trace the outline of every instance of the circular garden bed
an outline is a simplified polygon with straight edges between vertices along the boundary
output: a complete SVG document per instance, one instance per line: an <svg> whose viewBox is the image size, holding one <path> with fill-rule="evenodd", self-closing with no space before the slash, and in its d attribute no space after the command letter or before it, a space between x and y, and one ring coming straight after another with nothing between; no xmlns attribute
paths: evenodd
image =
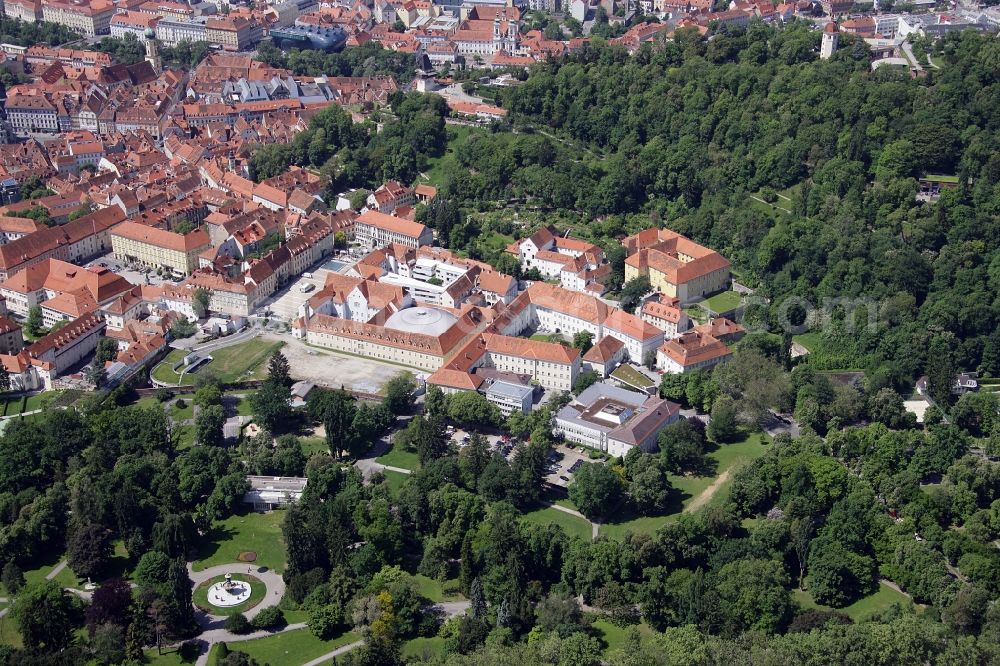
<svg viewBox="0 0 1000 666"><path fill-rule="evenodd" d="M232 573L232 581L243 581L249 583L251 587L251 594L245 602L234 606L222 607L212 604L208 599L208 590L215 584L225 581L225 575L217 576L203 582L193 592L193 602L196 607L209 614L217 616L227 616L239 613L244 613L259 604L264 598L267 591L264 582L255 576L239 573Z"/></svg>

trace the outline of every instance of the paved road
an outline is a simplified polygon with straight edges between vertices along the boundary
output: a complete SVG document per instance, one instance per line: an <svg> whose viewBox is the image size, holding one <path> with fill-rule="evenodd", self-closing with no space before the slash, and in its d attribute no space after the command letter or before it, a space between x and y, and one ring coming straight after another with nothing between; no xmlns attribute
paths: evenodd
<svg viewBox="0 0 1000 666"><path fill-rule="evenodd" d="M45 576L46 580L52 580L62 572L68 565L68 561L64 559L60 562Z"/></svg>

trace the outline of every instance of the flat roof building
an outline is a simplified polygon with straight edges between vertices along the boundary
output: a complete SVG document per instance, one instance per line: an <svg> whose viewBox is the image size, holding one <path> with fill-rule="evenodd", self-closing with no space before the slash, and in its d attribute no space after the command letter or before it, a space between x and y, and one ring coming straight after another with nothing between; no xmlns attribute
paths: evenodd
<svg viewBox="0 0 1000 666"><path fill-rule="evenodd" d="M623 457L633 448L638 447L644 452L651 453L657 451L657 439L659 432L679 418L680 406L672 402L619 388L605 383L598 383L589 387L571 403L560 410L556 415L555 430L564 435L567 440L605 452L612 456Z"/></svg>
<svg viewBox="0 0 1000 666"><path fill-rule="evenodd" d="M533 387L500 380L488 380L484 393L488 401L497 406L505 417L516 411L526 414L531 411L534 393Z"/></svg>
<svg viewBox="0 0 1000 666"><path fill-rule="evenodd" d="M243 498L244 503L252 504L255 511L267 511L291 505L300 500L307 484L307 479L298 477L258 476L247 475L247 480L251 485L250 491L245 494Z"/></svg>

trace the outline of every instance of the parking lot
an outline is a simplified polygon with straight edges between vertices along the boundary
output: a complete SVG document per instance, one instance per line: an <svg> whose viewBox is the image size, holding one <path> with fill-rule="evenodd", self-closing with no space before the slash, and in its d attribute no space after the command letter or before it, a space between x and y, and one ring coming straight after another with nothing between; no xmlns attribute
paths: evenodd
<svg viewBox="0 0 1000 666"><path fill-rule="evenodd" d="M124 262L119 260L112 254L108 254L96 258L86 263L84 267L100 266L108 269L124 278L134 285L151 285L158 286L165 283L172 284L179 282L179 280L156 275L156 270L138 266L130 267Z"/></svg>
<svg viewBox="0 0 1000 666"><path fill-rule="evenodd" d="M286 285L264 301L258 309L258 313L266 313L272 319L279 319L287 323L294 321L299 315L299 308L315 294L325 284L327 274L332 272L323 266L332 259L346 264L337 272L344 272L351 266L350 259L345 256L326 257L320 264L307 271L312 277L300 276ZM301 287L305 284L312 284L313 288L307 292L302 292Z"/></svg>
<svg viewBox="0 0 1000 666"><path fill-rule="evenodd" d="M550 456L549 473L546 477L546 481L557 486L568 487L573 475L583 463L592 462L582 446L574 446L574 449L569 449L567 445L561 444L553 450L554 456Z"/></svg>

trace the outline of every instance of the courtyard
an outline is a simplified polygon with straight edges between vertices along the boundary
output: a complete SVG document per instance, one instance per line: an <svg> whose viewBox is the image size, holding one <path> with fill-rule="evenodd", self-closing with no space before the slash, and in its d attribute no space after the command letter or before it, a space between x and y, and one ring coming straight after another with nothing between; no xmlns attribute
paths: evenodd
<svg viewBox="0 0 1000 666"><path fill-rule="evenodd" d="M269 317L290 324L299 316L299 308L323 287L329 273L334 272L344 273L355 261L347 255L339 255L325 258L322 263L312 268L277 291L260 305L257 310L258 314L265 314ZM300 287L305 284L311 284L313 288L306 292L301 291ZM306 277L307 273L312 277Z"/></svg>

